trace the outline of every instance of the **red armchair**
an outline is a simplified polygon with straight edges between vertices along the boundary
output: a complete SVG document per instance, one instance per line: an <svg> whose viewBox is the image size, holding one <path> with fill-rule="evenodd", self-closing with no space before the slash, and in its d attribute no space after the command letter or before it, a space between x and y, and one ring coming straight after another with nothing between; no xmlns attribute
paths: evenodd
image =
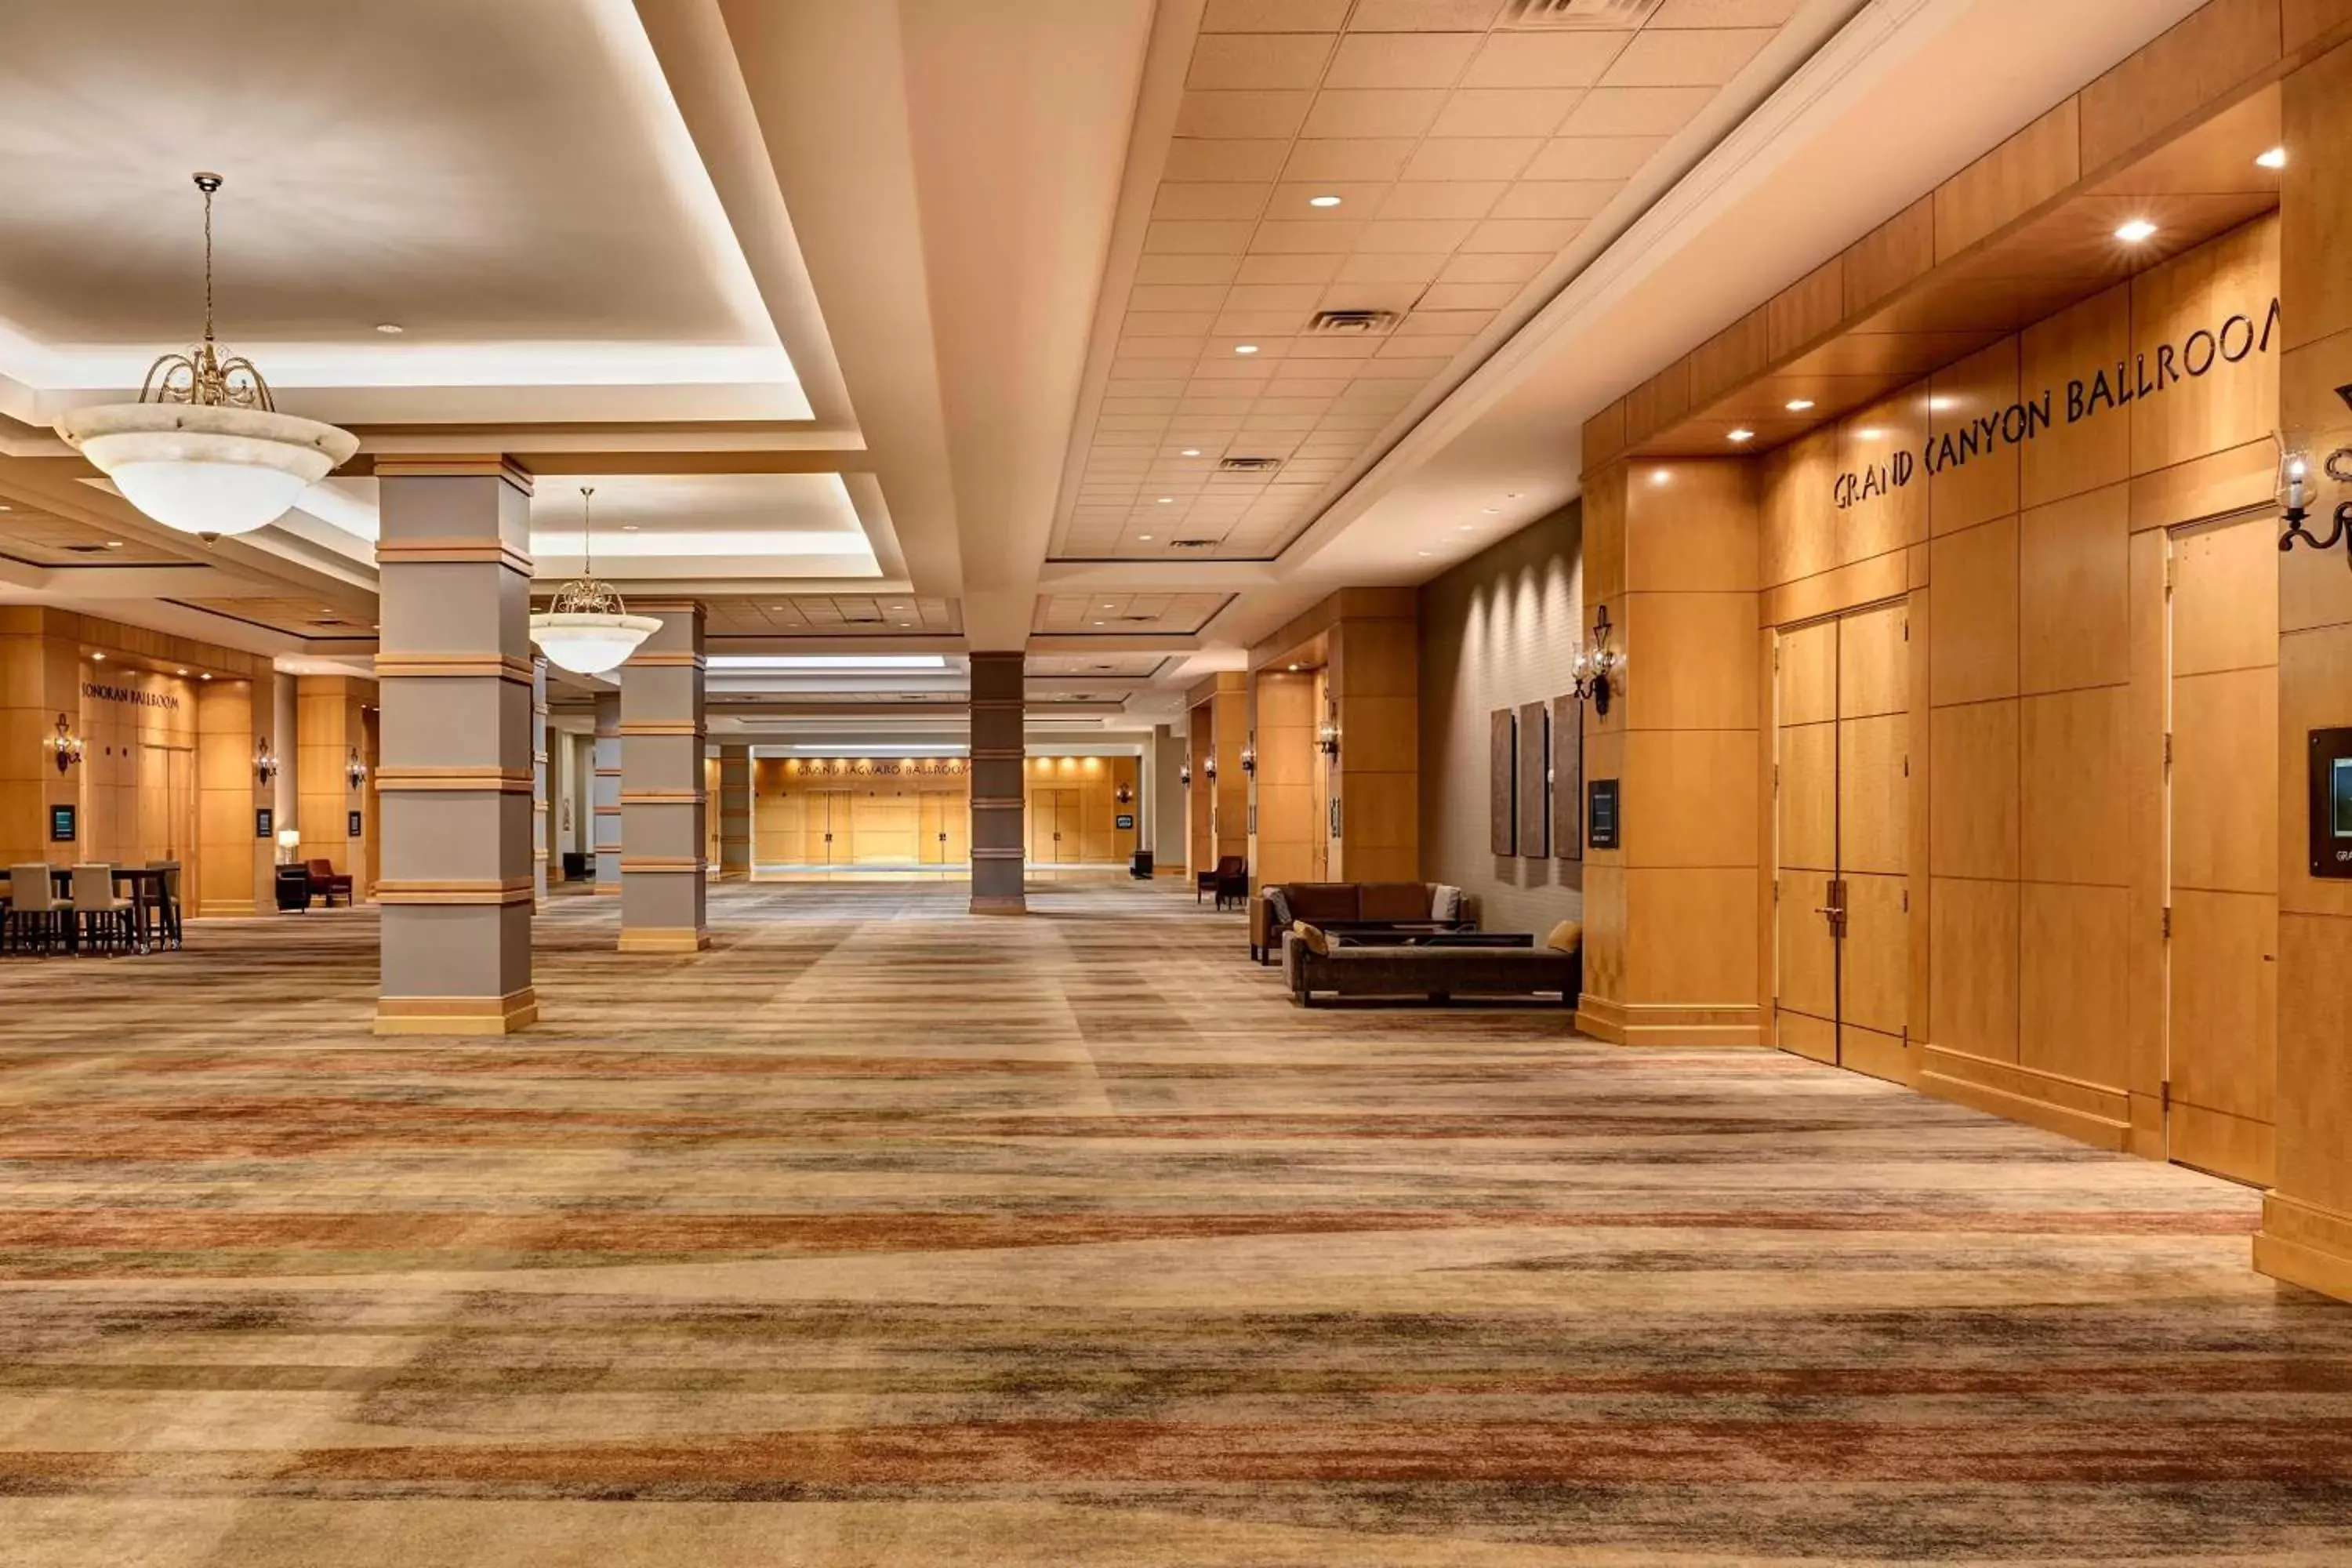
<svg viewBox="0 0 2352 1568"><path fill-rule="evenodd" d="M329 858L313 858L308 862L307 870L311 889L318 894L328 907L332 907L334 898L339 892L347 907L352 905L354 898L352 875L336 873Z"/></svg>

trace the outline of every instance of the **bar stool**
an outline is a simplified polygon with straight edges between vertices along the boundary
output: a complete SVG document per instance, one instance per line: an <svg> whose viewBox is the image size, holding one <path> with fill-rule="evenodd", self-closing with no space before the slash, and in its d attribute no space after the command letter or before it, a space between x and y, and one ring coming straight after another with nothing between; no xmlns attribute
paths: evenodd
<svg viewBox="0 0 2352 1568"><path fill-rule="evenodd" d="M70 920L72 903L56 896L49 866L45 862L10 867L11 892L6 925L22 947L29 939L44 955L53 950L61 933L61 922Z"/></svg>
<svg viewBox="0 0 2352 1568"><path fill-rule="evenodd" d="M163 872L160 886L142 883L138 889L141 930L145 931L152 912L158 940L174 950L183 946L183 913L180 898L180 877L183 864L175 860L149 861L148 868Z"/></svg>
<svg viewBox="0 0 2352 1568"><path fill-rule="evenodd" d="M133 947L137 940L135 903L116 895L111 863L76 865L72 869L72 896L69 918L79 935L85 932L95 942L103 942L107 950Z"/></svg>

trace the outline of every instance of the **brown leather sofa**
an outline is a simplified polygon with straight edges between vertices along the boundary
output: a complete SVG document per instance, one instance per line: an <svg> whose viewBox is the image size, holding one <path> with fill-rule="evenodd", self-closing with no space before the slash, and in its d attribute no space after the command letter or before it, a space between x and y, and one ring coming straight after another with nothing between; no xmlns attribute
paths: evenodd
<svg viewBox="0 0 2352 1568"><path fill-rule="evenodd" d="M1281 949L1286 983L1298 1005L1314 1006L1316 995L1419 998L1440 1004L1463 995L1514 996L1558 993L1562 1005L1572 1009L1580 1003L1581 984L1580 941L1575 952L1546 945L1524 948L1351 946L1341 943L1318 954L1296 930L1283 934Z"/></svg>
<svg viewBox="0 0 2352 1568"><path fill-rule="evenodd" d="M1418 921L1462 918L1462 892L1450 885L1421 882L1399 883L1294 882L1265 885L1250 901L1250 944L1253 960L1267 963L1279 950L1283 933L1294 921L1321 926L1336 921Z"/></svg>

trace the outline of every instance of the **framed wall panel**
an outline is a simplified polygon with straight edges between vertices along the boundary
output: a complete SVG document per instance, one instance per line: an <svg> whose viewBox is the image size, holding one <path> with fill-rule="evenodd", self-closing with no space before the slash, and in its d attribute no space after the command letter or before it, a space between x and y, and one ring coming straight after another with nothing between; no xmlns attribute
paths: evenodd
<svg viewBox="0 0 2352 1568"><path fill-rule="evenodd" d="M1490 752L1490 846L1494 856L1507 857L1517 853L1517 715L1512 709L1498 709L1491 713Z"/></svg>
<svg viewBox="0 0 2352 1568"><path fill-rule="evenodd" d="M1557 858L1581 861L1583 846L1581 804L1583 797L1581 716L1582 701L1570 694L1552 700L1549 727L1551 763L1550 851Z"/></svg>
<svg viewBox="0 0 2352 1568"><path fill-rule="evenodd" d="M1539 701L1522 704L1518 711L1517 835L1519 854L1528 858L1544 858L1549 854L1549 821L1551 814L1547 783L1550 763L1547 703Z"/></svg>

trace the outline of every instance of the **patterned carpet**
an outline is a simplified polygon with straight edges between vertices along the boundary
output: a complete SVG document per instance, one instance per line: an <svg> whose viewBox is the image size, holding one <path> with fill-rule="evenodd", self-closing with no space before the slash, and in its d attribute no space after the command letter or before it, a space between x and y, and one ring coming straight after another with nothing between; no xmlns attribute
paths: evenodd
<svg viewBox="0 0 2352 1568"><path fill-rule="evenodd" d="M242 1568L488 1564L1119 1564L2187 1563L2352 1562L2352 1310L2251 1273L2254 1194L2182 1171L2115 1156L1778 1054L1622 1051L1569 1037L1559 1009L1297 1009L1245 956L1240 917L1195 910L1189 892L1109 881L1041 891L1028 921L964 917L955 886L856 883L724 889L714 899L715 949L687 960L613 953L614 900L561 898L541 923L542 1028L506 1042L378 1041L365 1032L374 977L371 911L194 926L186 952L142 959L0 963L0 1563Z"/></svg>

